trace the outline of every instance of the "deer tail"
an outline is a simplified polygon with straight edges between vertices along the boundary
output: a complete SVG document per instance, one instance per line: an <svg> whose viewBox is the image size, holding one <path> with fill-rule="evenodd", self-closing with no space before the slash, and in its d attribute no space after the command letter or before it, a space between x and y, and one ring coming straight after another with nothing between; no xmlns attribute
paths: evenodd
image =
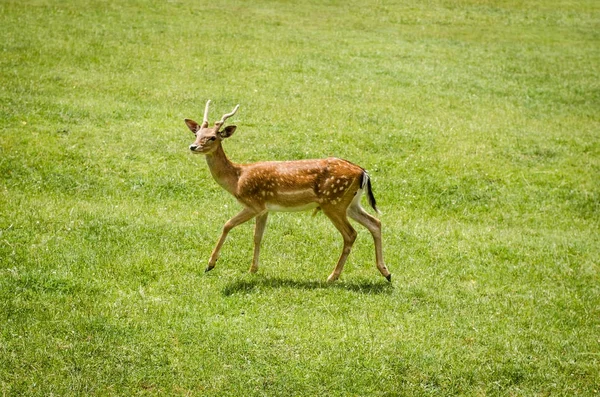
<svg viewBox="0 0 600 397"><path fill-rule="evenodd" d="M371 207L378 213L380 213L376 205L376 200L373 193L372 188L370 177L367 171L363 169L363 173L361 176L361 188L364 189L366 188L367 193L368 201Z"/></svg>

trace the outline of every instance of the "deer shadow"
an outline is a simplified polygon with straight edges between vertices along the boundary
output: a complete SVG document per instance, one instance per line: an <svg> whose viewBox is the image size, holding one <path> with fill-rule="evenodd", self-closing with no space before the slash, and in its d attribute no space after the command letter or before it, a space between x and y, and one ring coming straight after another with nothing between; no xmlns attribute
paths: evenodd
<svg viewBox="0 0 600 397"><path fill-rule="evenodd" d="M250 279L240 279L232 282L225 286L222 292L223 296L230 296L239 293L251 293L261 289L268 289L289 288L309 290L324 290L328 289L339 290L343 290L365 294L391 294L395 287L387 281L368 281L364 280L352 281L337 281L334 283L330 283L323 281L313 281L289 279L280 277L273 277L257 275L252 275Z"/></svg>

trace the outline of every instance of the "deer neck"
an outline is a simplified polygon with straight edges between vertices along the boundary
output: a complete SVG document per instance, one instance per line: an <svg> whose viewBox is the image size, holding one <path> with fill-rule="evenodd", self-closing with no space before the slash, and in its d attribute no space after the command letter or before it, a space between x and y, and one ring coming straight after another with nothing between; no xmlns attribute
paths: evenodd
<svg viewBox="0 0 600 397"><path fill-rule="evenodd" d="M236 193L239 176L239 166L231 162L227 157L221 145L220 144L215 151L206 155L206 160L211 174L217 183L234 196Z"/></svg>

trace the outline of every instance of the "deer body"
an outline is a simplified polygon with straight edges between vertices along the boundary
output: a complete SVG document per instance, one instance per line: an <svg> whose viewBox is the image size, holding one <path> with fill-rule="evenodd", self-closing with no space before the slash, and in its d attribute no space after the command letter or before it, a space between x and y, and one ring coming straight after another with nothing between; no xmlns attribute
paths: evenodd
<svg viewBox="0 0 600 397"><path fill-rule="evenodd" d="M335 281L339 276L356 237L357 233L348 221L347 216L368 228L374 238L377 268L390 281L391 275L383 262L380 221L368 214L360 205L361 194L366 188L371 205L376 210L375 203L368 174L360 167L345 160L334 158L311 160L281 161L269 161L250 164L234 164L227 158L221 144L222 140L232 135L237 126L229 126L221 130L225 120L233 115L237 110L225 115L209 129L207 116L210 100L206 105L203 124L199 125L192 120L186 119L186 124L196 136L196 141L190 146L191 152L205 154L211 174L218 184L235 197L244 208L224 225L221 236L211 255L206 271L213 269L218 258L220 250L230 230L236 226L256 217L254 237L254 255L250 271L255 273L258 269L258 262L261 242L269 211L298 211L312 209L316 211L321 209L341 233L344 240L344 248L336 266L328 281Z"/></svg>

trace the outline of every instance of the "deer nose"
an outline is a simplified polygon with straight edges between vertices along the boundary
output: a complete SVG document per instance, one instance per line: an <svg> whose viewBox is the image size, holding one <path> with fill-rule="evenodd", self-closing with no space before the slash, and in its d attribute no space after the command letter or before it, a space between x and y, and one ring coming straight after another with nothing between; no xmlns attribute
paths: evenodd
<svg viewBox="0 0 600 397"><path fill-rule="evenodd" d="M189 145L191 146L189 147L191 151L195 151L198 147L198 145L192 144L193 145Z"/></svg>

